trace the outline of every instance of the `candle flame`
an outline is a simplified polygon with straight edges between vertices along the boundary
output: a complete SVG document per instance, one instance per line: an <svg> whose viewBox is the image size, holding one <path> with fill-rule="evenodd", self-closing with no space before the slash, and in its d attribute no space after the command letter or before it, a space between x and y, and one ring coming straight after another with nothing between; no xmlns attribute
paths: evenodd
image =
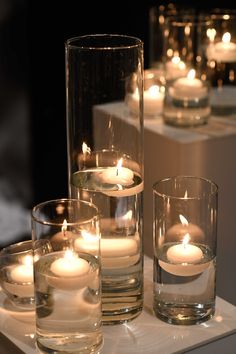
<svg viewBox="0 0 236 354"><path fill-rule="evenodd" d="M211 42L213 42L215 38L216 34L216 30L214 28L211 28L207 29L207 33L206 31L207 36Z"/></svg>
<svg viewBox="0 0 236 354"><path fill-rule="evenodd" d="M193 80L195 78L196 72L194 69L192 69L188 72L187 77L188 79Z"/></svg>
<svg viewBox="0 0 236 354"><path fill-rule="evenodd" d="M68 260L72 260L75 256L74 252L71 250L67 249L65 252L65 253L64 257Z"/></svg>
<svg viewBox="0 0 236 354"><path fill-rule="evenodd" d="M157 96L160 91L160 89L158 85L153 85L151 86L150 86L148 90L149 94L153 97Z"/></svg>
<svg viewBox="0 0 236 354"><path fill-rule="evenodd" d="M189 225L188 221L184 216L180 214L179 217L182 224L182 225L187 226Z"/></svg>
<svg viewBox="0 0 236 354"><path fill-rule="evenodd" d="M186 247L190 240L190 236L188 232L186 235L185 233L185 235L182 242L183 246Z"/></svg>
<svg viewBox="0 0 236 354"><path fill-rule="evenodd" d="M231 39L231 34L229 32L225 32L223 36L222 37L222 41L225 43L229 43Z"/></svg>
<svg viewBox="0 0 236 354"><path fill-rule="evenodd" d="M96 241L97 243L98 239L98 236L90 233L86 230L82 230L81 233L82 238L87 242L94 242Z"/></svg>
<svg viewBox="0 0 236 354"><path fill-rule="evenodd" d="M133 214L132 210L128 210L127 213L122 216L122 219L125 220L131 220L132 218L132 214Z"/></svg>
<svg viewBox="0 0 236 354"><path fill-rule="evenodd" d="M116 175L117 177L119 173L120 168L121 169L123 161L123 158L120 158L117 164L117 168Z"/></svg>
<svg viewBox="0 0 236 354"><path fill-rule="evenodd" d="M84 141L82 144L82 150L83 154L87 154L85 153L91 154L91 149Z"/></svg>
<svg viewBox="0 0 236 354"><path fill-rule="evenodd" d="M180 57L179 56L175 56L170 60L175 64L181 63L180 62Z"/></svg>
<svg viewBox="0 0 236 354"><path fill-rule="evenodd" d="M184 196L184 199L187 199L188 198L188 194L186 189Z"/></svg>
<svg viewBox="0 0 236 354"><path fill-rule="evenodd" d="M27 255L23 258L22 262L23 264L27 266L27 267L32 265L33 263L33 257L31 255Z"/></svg>
<svg viewBox="0 0 236 354"><path fill-rule="evenodd" d="M64 219L61 230L63 233L64 235L66 233L67 229L67 221L68 220Z"/></svg>

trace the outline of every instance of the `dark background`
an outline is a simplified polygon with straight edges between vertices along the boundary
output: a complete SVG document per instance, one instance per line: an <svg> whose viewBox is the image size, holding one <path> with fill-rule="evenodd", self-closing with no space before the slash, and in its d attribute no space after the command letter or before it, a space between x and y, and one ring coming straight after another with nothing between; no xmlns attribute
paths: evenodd
<svg viewBox="0 0 236 354"><path fill-rule="evenodd" d="M31 208L35 203L54 198L67 196L67 164L66 141L65 73L64 46L65 40L71 37L87 34L104 33L113 33L131 35L141 38L144 42L144 58L145 68L149 67L149 10L151 6L157 6L168 1L82 1L62 0L58 1L18 0L0 0L0 203L2 198L20 201L25 208ZM208 3L191 1L177 1L178 6L197 7L198 11L210 9L216 7L233 8L232 2L226 1L208 1Z"/></svg>

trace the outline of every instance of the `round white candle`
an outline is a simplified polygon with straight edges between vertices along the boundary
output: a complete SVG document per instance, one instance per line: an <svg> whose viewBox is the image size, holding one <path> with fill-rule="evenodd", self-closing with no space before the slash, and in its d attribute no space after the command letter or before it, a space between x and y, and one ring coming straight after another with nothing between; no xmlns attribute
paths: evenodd
<svg viewBox="0 0 236 354"><path fill-rule="evenodd" d="M25 264L22 264L14 266L10 273L10 276L13 282L22 284L25 283L32 283L34 282L33 271L33 260L32 256L28 255L24 257L23 262Z"/></svg>
<svg viewBox="0 0 236 354"><path fill-rule="evenodd" d="M207 89L203 84L203 82L199 79L195 78L195 70L191 69L188 74L187 77L184 77L177 79L169 89L170 95L174 98L179 100L190 99L201 99L207 96Z"/></svg>
<svg viewBox="0 0 236 354"><path fill-rule="evenodd" d="M90 280L89 275L90 268L89 263L85 260L79 257L71 251L69 250L63 252L57 252L60 256L51 264L50 269L53 275L48 277L48 281L51 285L60 289L67 290L72 290L81 288L86 286Z"/></svg>
<svg viewBox="0 0 236 354"><path fill-rule="evenodd" d="M216 44L210 43L210 44L207 49L206 53L209 60L214 60L217 62L224 62L228 63L232 62L236 62L236 43L232 42L231 41L231 34L227 31L222 37L222 41L215 43Z"/></svg>
<svg viewBox="0 0 236 354"><path fill-rule="evenodd" d="M65 256L54 261L51 266L51 270L54 274L59 276L62 277L76 277L85 275L89 270L89 266L88 262L83 259L73 256Z"/></svg>
<svg viewBox="0 0 236 354"><path fill-rule="evenodd" d="M161 114L162 113L164 97L164 92L162 86L161 88L157 85L152 85L146 90L144 90L143 98L144 102L144 116L157 116ZM139 95L137 91L136 90L133 94L129 95L129 97L127 101L127 103L129 107L134 113L138 113L139 103Z"/></svg>
<svg viewBox="0 0 236 354"><path fill-rule="evenodd" d="M171 262L176 264L177 263L195 263L201 261L202 257L203 257L203 253L199 247L191 244L185 243L187 244L181 243L170 247L167 252L167 259Z"/></svg>
<svg viewBox="0 0 236 354"><path fill-rule="evenodd" d="M121 158L118 162L116 167L109 167L101 170L97 177L98 177L101 182L109 184L119 184L123 186L128 186L132 184L133 182L134 175L133 171L128 168L122 166L123 159Z"/></svg>
<svg viewBox="0 0 236 354"><path fill-rule="evenodd" d="M210 262L202 262L204 256L202 251L200 247L196 245L189 243L190 238L189 234L186 234L183 239L182 243L176 244L168 248L166 255L168 262L163 261L159 259L159 265L167 272L174 275L181 276L191 276L199 274L203 272L209 266Z"/></svg>
<svg viewBox="0 0 236 354"><path fill-rule="evenodd" d="M167 80L171 80L179 78L183 76L186 76L187 72L186 64L181 60L179 56L174 56L171 60L166 62L165 66L166 72L166 78Z"/></svg>

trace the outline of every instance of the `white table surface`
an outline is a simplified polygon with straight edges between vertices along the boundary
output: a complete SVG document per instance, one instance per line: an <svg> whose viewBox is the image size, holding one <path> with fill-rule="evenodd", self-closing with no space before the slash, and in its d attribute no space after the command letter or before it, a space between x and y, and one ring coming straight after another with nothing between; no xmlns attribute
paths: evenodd
<svg viewBox="0 0 236 354"><path fill-rule="evenodd" d="M210 354L214 352L214 354L225 352L227 354L235 354L236 342L236 307L218 297L216 301L216 313L213 319L199 325L187 326L182 326L170 325L157 319L153 314L152 309L152 262L150 258L145 257L145 266L144 270L145 286L145 294L144 309L141 315L127 324L103 327L104 335L104 346L100 354L170 354L175 353ZM14 311L3 293L0 290L0 330L26 354L35 354L39 352L35 349L34 335L35 331L34 320L34 312L18 312ZM0 337L0 354L18 354L17 350L8 345L4 339Z"/></svg>

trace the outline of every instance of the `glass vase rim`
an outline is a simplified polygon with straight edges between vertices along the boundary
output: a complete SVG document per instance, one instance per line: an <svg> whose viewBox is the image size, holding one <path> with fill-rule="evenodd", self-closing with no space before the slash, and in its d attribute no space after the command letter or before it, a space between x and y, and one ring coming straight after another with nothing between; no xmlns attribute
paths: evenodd
<svg viewBox="0 0 236 354"><path fill-rule="evenodd" d="M30 253L32 250L32 240L22 240L24 241L20 241L13 244L11 244L2 248L0 252L0 257L5 256L14 256L21 255L26 253ZM16 249L15 251L13 250Z"/></svg>
<svg viewBox="0 0 236 354"><path fill-rule="evenodd" d="M167 177L159 180L154 183L152 187L153 193L154 195L158 195L158 196L171 199L184 200L199 200L206 199L210 196L216 196L218 192L218 185L214 182L208 178L195 176L189 175L177 175L175 176ZM166 193L158 191L157 188L161 183L170 181L176 179L181 179L193 180L195 179L210 185L213 187L211 191L211 192L204 196L202 194L199 198L199 196L181 196L183 197L178 196L170 195L170 193Z"/></svg>
<svg viewBox="0 0 236 354"><path fill-rule="evenodd" d="M70 202L72 202L78 204L78 203L84 205L91 207L95 211L94 215L82 221L70 222L66 221L66 225L69 226L81 225L89 223L94 220L98 220L99 218L99 213L98 209L96 205L90 202L83 200L72 198L60 198L58 199L53 199L42 202L37 204L32 208L31 213L32 220L42 225L55 226L62 227L63 225L63 221L61 222L54 222L50 220L44 220L36 216L36 211L45 206L51 204Z"/></svg>
<svg viewBox="0 0 236 354"><path fill-rule="evenodd" d="M136 48L140 46L143 46L143 42L140 38L133 36L122 34L104 33L100 33L102 34L88 34L79 36L75 36L67 39L65 43L66 48L81 50L119 50L131 48ZM84 43L84 45L80 44L80 45L75 42L88 40L89 39L120 39L134 41L131 43L125 43L121 45L112 45L112 43L106 45L89 45Z"/></svg>

